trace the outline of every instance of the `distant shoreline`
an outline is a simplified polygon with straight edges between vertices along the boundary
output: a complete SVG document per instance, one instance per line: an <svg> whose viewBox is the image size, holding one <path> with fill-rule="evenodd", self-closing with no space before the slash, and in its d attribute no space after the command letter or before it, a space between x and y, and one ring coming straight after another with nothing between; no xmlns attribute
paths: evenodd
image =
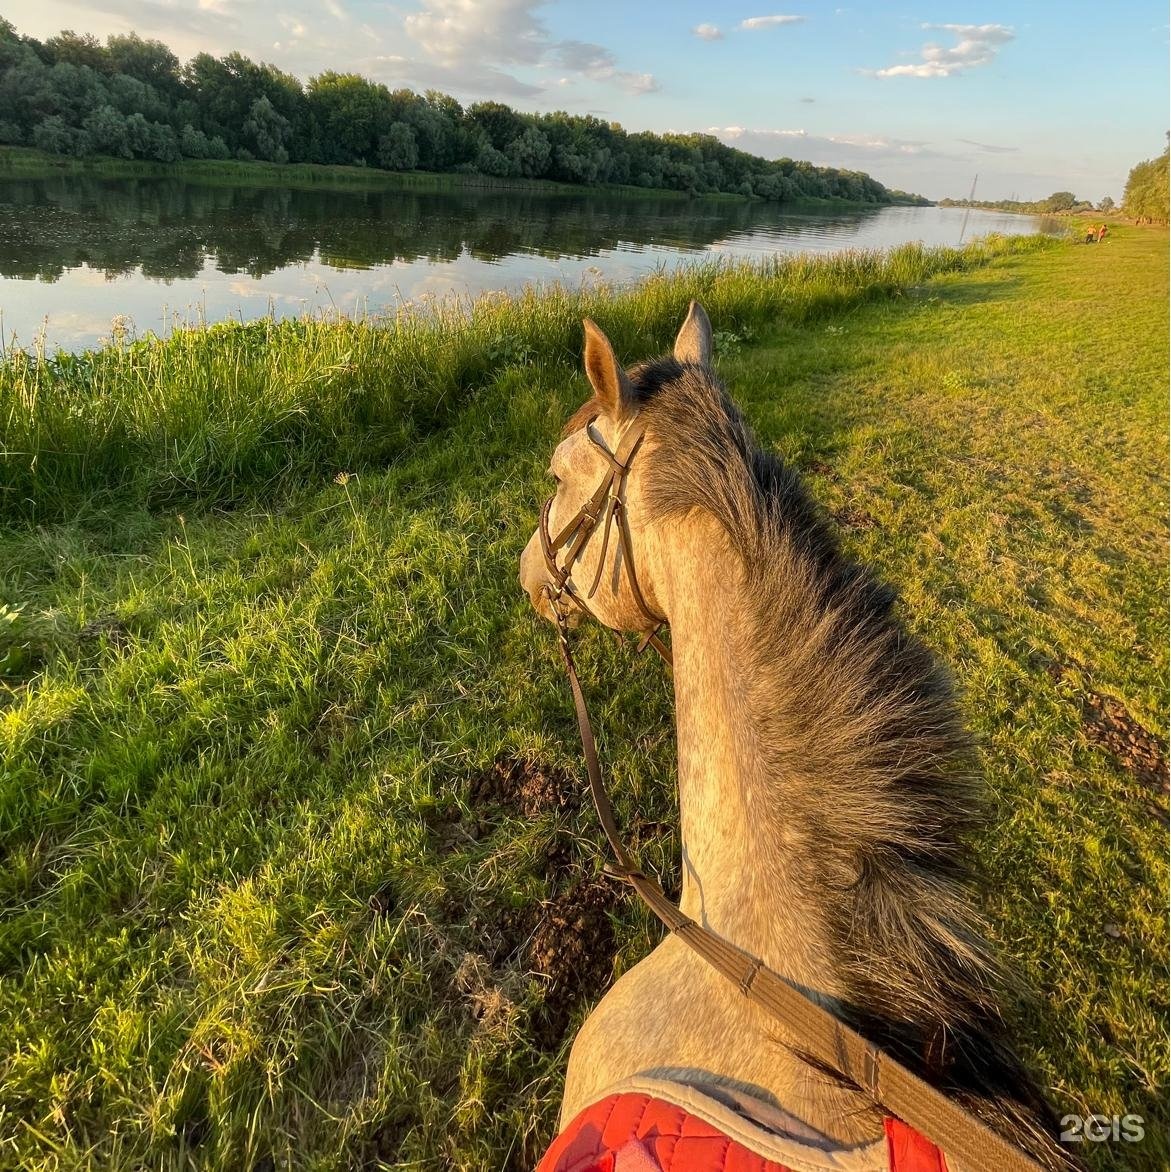
<svg viewBox="0 0 1171 1172"><path fill-rule="evenodd" d="M25 147L0 147L0 178L38 179L71 174L86 174L101 178L175 178L211 184L307 188L376 189L427 192L505 191L547 195L585 196L596 195L638 199L669 199L681 201L767 202L793 208L879 208L897 206L934 206L894 200L886 203L815 197L776 201L724 192L694 194L672 189L613 184L569 184L546 179L500 178L477 173L413 171L392 171L354 166L226 160L186 160L170 163L99 156L76 157L55 155Z"/></svg>

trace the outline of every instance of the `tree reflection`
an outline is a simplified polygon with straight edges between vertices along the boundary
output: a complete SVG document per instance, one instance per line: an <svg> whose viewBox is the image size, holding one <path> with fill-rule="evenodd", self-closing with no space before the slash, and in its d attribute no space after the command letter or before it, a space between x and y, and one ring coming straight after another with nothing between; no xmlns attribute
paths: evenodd
<svg viewBox="0 0 1171 1172"><path fill-rule="evenodd" d="M511 255L530 253L553 259L591 257L621 245L701 250L719 240L784 223L786 233L824 232L829 224L851 225L876 213L868 208L817 216L806 223L766 202L537 194L514 191L413 192L333 190L200 184L172 178L111 179L73 174L54 178L5 180L0 186L0 275L51 281L83 265L113 277L136 272L160 280L197 277L207 264L221 272L259 278L287 266L317 258L334 269L358 269L421 260L449 263L465 253L480 261L498 262Z"/></svg>

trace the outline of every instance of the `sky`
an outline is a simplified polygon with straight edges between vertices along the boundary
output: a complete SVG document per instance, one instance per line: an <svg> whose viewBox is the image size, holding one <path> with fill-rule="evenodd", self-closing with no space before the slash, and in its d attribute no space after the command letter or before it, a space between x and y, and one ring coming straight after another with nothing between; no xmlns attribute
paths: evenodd
<svg viewBox="0 0 1171 1172"><path fill-rule="evenodd" d="M1168 9L1161 0L1131 0L1119 7L1071 0L972 0L964 3L764 4L700 0L197 0L6 0L5 15L23 33L45 38L65 28L99 36L133 30L164 41L184 60L202 50L219 56L236 49L306 79L326 69L357 72L393 87L441 88L464 102L497 99L521 110L590 113L634 130L706 132L749 152L866 171L885 184L938 199L967 197L975 180L977 199L1037 199L1062 189L1096 202L1108 194L1118 200L1131 165L1162 152L1168 125Z"/></svg>

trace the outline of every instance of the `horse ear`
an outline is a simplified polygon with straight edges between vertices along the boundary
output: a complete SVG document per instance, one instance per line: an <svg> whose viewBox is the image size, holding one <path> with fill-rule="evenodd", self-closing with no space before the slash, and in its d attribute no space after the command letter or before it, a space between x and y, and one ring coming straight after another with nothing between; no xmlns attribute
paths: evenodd
<svg viewBox="0 0 1171 1172"><path fill-rule="evenodd" d="M688 314L677 336L674 346L674 356L680 363L710 366L712 355L712 328L709 318L702 306L697 301L691 300Z"/></svg>
<svg viewBox="0 0 1171 1172"><path fill-rule="evenodd" d="M584 367L596 397L606 414L616 421L621 419L633 405L633 392L629 379L617 360L607 337L591 319L585 318L583 322L585 336L584 357Z"/></svg>

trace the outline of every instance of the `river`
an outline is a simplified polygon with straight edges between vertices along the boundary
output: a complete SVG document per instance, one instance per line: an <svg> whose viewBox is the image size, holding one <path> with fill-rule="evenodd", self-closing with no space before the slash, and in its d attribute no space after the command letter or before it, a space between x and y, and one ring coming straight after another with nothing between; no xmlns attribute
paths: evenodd
<svg viewBox="0 0 1171 1172"><path fill-rule="evenodd" d="M86 349L111 336L115 318L130 337L166 333L174 324L336 312L377 316L406 302L555 282L628 281L650 271L706 256L757 258L781 253L886 247L909 241L949 245L992 232L1018 234L1057 229L1039 218L971 210L931 207L894 207L799 211L763 202L473 190L439 193L396 190L335 190L210 184L171 178L109 179L76 174L45 179L0 179L0 329L6 346Z"/></svg>

